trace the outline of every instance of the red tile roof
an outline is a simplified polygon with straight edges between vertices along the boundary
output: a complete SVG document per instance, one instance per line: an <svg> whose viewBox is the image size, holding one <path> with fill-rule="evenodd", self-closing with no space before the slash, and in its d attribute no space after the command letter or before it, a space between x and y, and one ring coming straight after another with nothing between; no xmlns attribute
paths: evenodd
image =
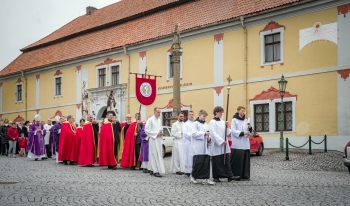
<svg viewBox="0 0 350 206"><path fill-rule="evenodd" d="M71 34L101 25L141 12L143 11L135 8L142 4L144 11L177 1L175 0L124 0L120 2L103 8L96 11L89 17L81 16L44 38L27 47L28 51L24 52L0 72L0 76L6 75L16 72L54 64L78 58L95 54L126 45L134 44L164 36L170 35L175 23L180 23L182 31L199 28L199 27L239 17L239 16L251 14L278 7L291 5L308 0L263 0L259 1L253 0L197 0L182 4L135 19L99 30L93 31L69 38L57 43L45 45L45 43L59 39ZM116 13L128 9L118 16L110 17L108 14ZM37 49L30 50L29 48L40 45Z"/></svg>

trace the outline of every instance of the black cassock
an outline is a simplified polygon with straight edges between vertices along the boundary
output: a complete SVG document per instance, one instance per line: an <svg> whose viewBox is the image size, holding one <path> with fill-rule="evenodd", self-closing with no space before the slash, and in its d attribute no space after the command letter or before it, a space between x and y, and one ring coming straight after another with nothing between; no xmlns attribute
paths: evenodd
<svg viewBox="0 0 350 206"><path fill-rule="evenodd" d="M210 156L208 155L194 155L193 158L192 175L193 178L198 179L209 179L210 175Z"/></svg>
<svg viewBox="0 0 350 206"><path fill-rule="evenodd" d="M230 161L231 165L231 169L233 173L234 176L239 176L243 179L249 179L250 177L250 150L248 149L231 149L231 159Z"/></svg>
<svg viewBox="0 0 350 206"><path fill-rule="evenodd" d="M119 134L121 130L121 126L119 122L116 122L116 124L113 124L114 140L115 140L114 143L114 156L116 157L118 153L118 145L120 141L120 139Z"/></svg>

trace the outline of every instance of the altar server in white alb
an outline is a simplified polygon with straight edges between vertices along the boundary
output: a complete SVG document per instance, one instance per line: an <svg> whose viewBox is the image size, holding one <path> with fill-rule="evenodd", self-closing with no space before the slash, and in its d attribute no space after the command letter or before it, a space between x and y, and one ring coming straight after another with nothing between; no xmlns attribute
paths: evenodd
<svg viewBox="0 0 350 206"><path fill-rule="evenodd" d="M163 134L163 130L161 122L159 118L160 114L160 110L157 106L154 110L154 116L153 116L147 120L145 128L145 132L147 135L149 139L149 162L148 169L152 171L154 176L157 177L163 177L160 175L165 173L164 164L162 154L162 146Z"/></svg>
<svg viewBox="0 0 350 206"><path fill-rule="evenodd" d="M174 123L172 125L171 132L174 142L172 149L172 154L170 170L171 173L175 173L179 175L183 175L185 171L184 158L184 154L183 156L184 151L183 144L183 129L184 113L179 111L178 116L178 120Z"/></svg>
<svg viewBox="0 0 350 206"><path fill-rule="evenodd" d="M203 179L202 184L208 184L212 185L216 183L210 180L210 148L208 148L208 142L210 141L209 132L209 128L205 121L207 114L206 110L199 110L199 117L195 121L193 125L194 131L192 135L191 148L191 155L193 155L193 159L192 178L194 179L191 179L192 183L197 183L197 179Z"/></svg>
<svg viewBox="0 0 350 206"><path fill-rule="evenodd" d="M240 106L237 108L237 112L234 116L232 120L231 127L232 146L231 153L231 169L234 175L239 176L244 180L250 180L250 148L249 135L252 131L252 127L245 118L245 107Z"/></svg>
<svg viewBox="0 0 350 206"><path fill-rule="evenodd" d="M52 153L51 152L50 147L49 149L50 134L50 130L52 127L53 126L51 122L51 119L48 119L47 122L48 123L44 125L44 128L46 132L44 139L45 141L45 145L47 158L51 158Z"/></svg>
<svg viewBox="0 0 350 206"><path fill-rule="evenodd" d="M230 153L230 149L228 144L225 140L225 129L227 129L227 135L230 135L230 130L227 126L228 122L221 120L222 115L224 111L223 107L218 106L214 108L213 114L215 115L214 119L210 121L209 125L210 135L212 141L211 145L212 165L212 171L214 182L221 182L219 178L228 178L228 181L236 180L241 177L234 176L231 170L230 163L230 157L228 154ZM224 156L226 156L226 161L224 165ZM226 154L224 154L224 149L226 146Z"/></svg>
<svg viewBox="0 0 350 206"><path fill-rule="evenodd" d="M188 119L185 124L184 122L183 129L183 138L184 154L185 170L185 174L189 176L191 175L192 169L193 157L191 154L191 142L193 130L194 116L194 112L190 110L188 113Z"/></svg>

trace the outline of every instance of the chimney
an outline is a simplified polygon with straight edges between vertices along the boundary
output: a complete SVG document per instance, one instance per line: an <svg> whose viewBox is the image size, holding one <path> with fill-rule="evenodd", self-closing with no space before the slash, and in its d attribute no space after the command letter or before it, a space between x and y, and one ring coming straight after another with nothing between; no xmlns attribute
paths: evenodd
<svg viewBox="0 0 350 206"><path fill-rule="evenodd" d="M91 14L97 10L97 8L91 6L87 6L89 7L86 7L86 16L90 16Z"/></svg>

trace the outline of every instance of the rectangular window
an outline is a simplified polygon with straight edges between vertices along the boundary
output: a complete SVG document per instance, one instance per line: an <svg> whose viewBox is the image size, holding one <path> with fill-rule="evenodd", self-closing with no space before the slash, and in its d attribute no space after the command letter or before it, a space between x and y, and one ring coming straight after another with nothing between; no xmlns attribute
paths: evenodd
<svg viewBox="0 0 350 206"><path fill-rule="evenodd" d="M61 85L62 81L61 83L62 78L61 77L57 77L56 79L55 77L55 94L56 96L61 95L62 95Z"/></svg>
<svg viewBox="0 0 350 206"><path fill-rule="evenodd" d="M105 79L106 75L105 70L107 69L103 68L98 70L99 72L99 87L105 87Z"/></svg>
<svg viewBox="0 0 350 206"><path fill-rule="evenodd" d="M22 101L22 84L18 84L16 90L17 90L16 101Z"/></svg>
<svg viewBox="0 0 350 206"><path fill-rule="evenodd" d="M283 114L281 114L282 106L281 108L281 103L276 103L276 131L281 131L282 128L284 132L285 131L292 131L293 127L293 111L292 102L284 102L283 105Z"/></svg>
<svg viewBox="0 0 350 206"><path fill-rule="evenodd" d="M170 117L172 116L172 112L162 112L162 124L163 126L167 126L171 127L170 122Z"/></svg>
<svg viewBox="0 0 350 206"><path fill-rule="evenodd" d="M112 73L112 85L118 85L119 83L119 65L115 66L113 66L111 67Z"/></svg>
<svg viewBox="0 0 350 206"><path fill-rule="evenodd" d="M259 132L268 132L269 130L269 104L258 104L254 105L254 122L255 130Z"/></svg>
<svg viewBox="0 0 350 206"><path fill-rule="evenodd" d="M169 69L170 67L169 72L169 77L167 78L173 78L174 76L174 68L173 55L168 56L170 57L170 65Z"/></svg>
<svg viewBox="0 0 350 206"><path fill-rule="evenodd" d="M281 59L281 48L280 33L277 33L273 34L264 36L265 41L265 62L269 62L280 61Z"/></svg>

